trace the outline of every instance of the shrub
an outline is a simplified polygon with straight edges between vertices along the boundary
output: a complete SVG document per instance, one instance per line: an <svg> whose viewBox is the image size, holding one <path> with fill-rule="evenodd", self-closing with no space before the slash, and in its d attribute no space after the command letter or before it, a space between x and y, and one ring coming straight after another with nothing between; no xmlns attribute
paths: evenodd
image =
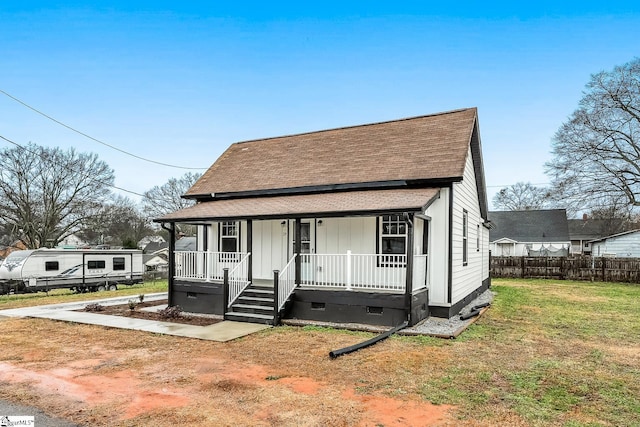
<svg viewBox="0 0 640 427"><path fill-rule="evenodd" d="M181 317L182 311L182 309L178 306L169 306L164 309L159 311L158 313L161 318L168 319L173 319Z"/></svg>
<svg viewBox="0 0 640 427"><path fill-rule="evenodd" d="M93 303L86 306L85 305L84 311L91 312L97 312L102 311L106 308L105 307L97 303Z"/></svg>

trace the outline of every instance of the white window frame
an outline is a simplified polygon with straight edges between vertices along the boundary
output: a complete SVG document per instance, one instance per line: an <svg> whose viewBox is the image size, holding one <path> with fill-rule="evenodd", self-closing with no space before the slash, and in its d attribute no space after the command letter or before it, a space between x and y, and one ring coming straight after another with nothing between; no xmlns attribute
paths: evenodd
<svg viewBox="0 0 640 427"><path fill-rule="evenodd" d="M468 266L468 211L463 209L462 228L462 236L463 252L462 256L463 262L463 266Z"/></svg>
<svg viewBox="0 0 640 427"><path fill-rule="evenodd" d="M407 254L408 232L406 222L401 214L392 214L388 215L383 215L379 217L378 237L378 262L379 266L404 266L405 263L396 262L384 260L383 256L406 255ZM404 249L402 253L395 253L383 252L385 247L384 240L387 239L399 239L399 238L403 239L403 247Z"/></svg>
<svg viewBox="0 0 640 427"><path fill-rule="evenodd" d="M240 225L238 221L224 221L220 223L219 252L232 252L236 253L239 252L239 245ZM231 240L235 241L235 250L231 251L224 249L223 241L227 240Z"/></svg>

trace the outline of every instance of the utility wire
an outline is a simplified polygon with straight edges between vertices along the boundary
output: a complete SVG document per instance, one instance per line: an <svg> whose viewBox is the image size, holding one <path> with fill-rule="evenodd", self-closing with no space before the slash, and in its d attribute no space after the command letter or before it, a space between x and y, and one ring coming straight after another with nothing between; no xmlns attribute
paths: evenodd
<svg viewBox="0 0 640 427"><path fill-rule="evenodd" d="M5 140L5 141L18 147L24 151L28 152L39 157L44 161L49 161L39 153L33 151L24 146L1 135L0 134L0 139ZM124 192L136 195L141 197L145 197L144 195L133 191L129 190L110 184L105 183L97 180L93 178L87 178L93 181ZM73 172L78 172L77 170Z"/></svg>
<svg viewBox="0 0 640 427"><path fill-rule="evenodd" d="M25 107L50 120L66 128L91 140L127 155L143 161L155 164L173 168L189 170L205 170L208 168L202 168L179 166L156 161L139 156L116 147L91 136L68 125L56 119L33 107L23 101L0 89L0 93L19 103Z"/></svg>

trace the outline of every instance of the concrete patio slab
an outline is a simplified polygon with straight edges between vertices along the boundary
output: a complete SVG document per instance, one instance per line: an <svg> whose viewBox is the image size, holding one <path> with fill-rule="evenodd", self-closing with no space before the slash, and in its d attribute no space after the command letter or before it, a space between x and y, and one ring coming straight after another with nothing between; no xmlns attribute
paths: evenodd
<svg viewBox="0 0 640 427"><path fill-rule="evenodd" d="M161 334L222 342L233 340L271 327L270 325L266 325L228 321L224 321L208 326L198 326L168 322L156 321L119 316L79 311L88 304L97 303L103 305L111 305L126 304L132 296L67 303L4 310L0 310L0 317L27 317L40 318L117 328L142 331ZM145 295L145 301L153 301L166 299L167 293Z"/></svg>

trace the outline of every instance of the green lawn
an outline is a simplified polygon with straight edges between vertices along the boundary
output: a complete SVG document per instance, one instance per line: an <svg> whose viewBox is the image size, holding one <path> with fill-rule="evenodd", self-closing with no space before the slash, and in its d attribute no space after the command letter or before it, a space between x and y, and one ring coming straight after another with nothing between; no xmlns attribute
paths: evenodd
<svg viewBox="0 0 640 427"><path fill-rule="evenodd" d="M640 426L640 286L626 284L536 280L514 280L498 279L493 281L495 300L487 315L468 329L449 349L454 357L444 374L423 385L423 397L436 403L453 403L463 407L462 417L493 419L500 411L513 412L533 425L593 426L597 425Z"/></svg>
<svg viewBox="0 0 640 427"><path fill-rule="evenodd" d="M496 294L492 307L455 341L424 337L395 336L376 346L330 361L325 351L369 338L372 334L347 332L314 327L299 328L289 327L274 328L223 345L198 343L186 348L178 346L173 349L178 360L195 360L205 357L206 349L244 363L263 366L271 375L320 378L328 384L354 384L357 392L421 399L435 403L455 406L456 425L473 426L640 426L640 286L627 284L539 280L518 280L494 279L492 289ZM166 281L121 288L115 292L76 294L64 291L26 295L0 296L0 309L121 295L135 295L166 291ZM178 339L163 336L162 348ZM277 357L265 359L263 351L266 347ZM119 332L135 338L138 347L140 336L132 332ZM282 360L289 361L284 372Z"/></svg>

